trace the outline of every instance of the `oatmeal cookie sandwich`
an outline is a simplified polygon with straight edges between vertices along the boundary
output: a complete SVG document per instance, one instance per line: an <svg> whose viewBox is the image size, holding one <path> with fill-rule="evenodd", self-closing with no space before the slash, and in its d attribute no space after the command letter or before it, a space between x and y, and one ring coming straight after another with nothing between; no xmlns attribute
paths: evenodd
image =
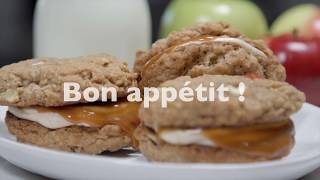
<svg viewBox="0 0 320 180"><path fill-rule="evenodd" d="M189 76L185 76L162 83L159 87L172 87L178 90L185 87L185 82L191 82L188 86L194 90L201 84L205 87L209 87L212 81L217 88L222 84L230 90L225 92L225 96L229 97L229 101L224 102L217 99L213 101L206 101L202 102L195 98L190 102L185 102L178 98L176 101L168 102L167 108L161 107L161 100L157 101L151 103L149 109L141 106L139 116L141 120L141 124L134 133L139 141L139 148L145 157L150 161L177 162L234 163L263 161L277 159L287 156L290 152L294 145L294 125L290 118L291 114L299 110L305 100L304 94L292 86L284 82L265 79L254 80L241 76L213 75L204 75L194 78ZM246 99L239 101L240 93L238 86L241 82L245 84L246 88L243 95ZM208 98L208 91L205 91L203 96ZM215 92L215 97L218 97L217 92Z"/></svg>
<svg viewBox="0 0 320 180"><path fill-rule="evenodd" d="M0 69L0 104L8 106L8 111L5 120L9 131L16 136L17 141L38 146L59 150L91 154L97 154L107 151L113 151L133 145L132 134L139 122L137 115L139 104L126 101L127 91L129 87L137 86L136 74L129 71L127 65L113 57L105 54L81 57L60 59L52 58L43 58L28 60L5 66ZM115 87L118 102L110 102L111 94L106 94L108 102L89 102L82 96L80 100L76 102L68 102L64 101L64 82L79 83L79 92L83 92L87 87L96 87L100 94L102 87Z"/></svg>

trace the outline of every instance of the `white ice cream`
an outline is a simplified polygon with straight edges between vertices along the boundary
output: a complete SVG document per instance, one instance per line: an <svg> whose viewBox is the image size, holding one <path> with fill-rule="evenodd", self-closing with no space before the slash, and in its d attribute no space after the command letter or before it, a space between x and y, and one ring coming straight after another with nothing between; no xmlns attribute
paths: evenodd
<svg viewBox="0 0 320 180"><path fill-rule="evenodd" d="M257 56L261 56L266 58L267 57L264 52L263 52L245 41L239 38L228 37L226 36L224 37L219 37L210 39L209 42L213 42L213 43L217 42L224 43L229 43L236 44L240 46L250 52L254 55ZM180 46L185 46L193 44L201 44L205 42L206 41L190 41L188 42L183 44Z"/></svg>
<svg viewBox="0 0 320 180"><path fill-rule="evenodd" d="M40 124L45 127L50 129L54 129L66 127L73 125L86 126L90 125L82 123L76 124L72 123L59 114L54 112L40 112L33 108L21 108L9 106L8 110L10 113L19 118L35 122ZM181 145L185 145L194 144L214 147L215 146L214 142L203 135L202 129L189 129L187 130L170 130L162 131L159 135L161 139L168 143L172 144Z"/></svg>
<svg viewBox="0 0 320 180"><path fill-rule="evenodd" d="M57 113L51 112L38 112L36 109L32 108L22 108L14 107L10 106L8 109L9 112L15 116L19 118L29 120L35 122L36 122L47 128L52 129L61 128L73 125L88 126L90 126L89 125L82 123L76 124L72 123L64 118L64 117Z"/></svg>
<svg viewBox="0 0 320 180"><path fill-rule="evenodd" d="M219 37L215 39L214 38L214 42L220 42L233 43L238 45L245 49L247 49L249 51L254 55L259 55L263 57L266 57L266 55L260 50L250 44L245 41L238 38L226 37Z"/></svg>
<svg viewBox="0 0 320 180"><path fill-rule="evenodd" d="M160 132L159 136L160 136L161 139L168 143L178 145L188 145L192 144L208 146L214 147L215 146L214 142L203 135L203 133L201 129L190 129L188 130L167 130Z"/></svg>

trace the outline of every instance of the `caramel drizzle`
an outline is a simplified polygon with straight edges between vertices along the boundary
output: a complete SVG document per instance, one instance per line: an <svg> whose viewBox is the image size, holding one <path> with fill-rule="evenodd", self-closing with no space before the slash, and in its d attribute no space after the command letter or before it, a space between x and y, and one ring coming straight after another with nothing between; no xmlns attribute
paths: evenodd
<svg viewBox="0 0 320 180"><path fill-rule="evenodd" d="M85 104L68 106L56 107L35 107L38 112L48 112L57 113L72 123L78 124L83 123L90 125L92 127L102 127L106 125L118 125L124 133L130 137L134 145L137 145L137 141L134 137L133 133L136 128L140 122L138 116L138 110L140 106L140 103L132 102L121 101L114 103L109 103L91 104L87 105Z"/></svg>
<svg viewBox="0 0 320 180"><path fill-rule="evenodd" d="M180 47L182 47L194 44L200 45L206 43L208 43L212 41L216 38L217 38L216 36L206 35L203 35L199 36L192 38L191 39L184 42L183 43L175 44L167 48L162 52L155 55L148 61L146 63L144 66L143 70L141 74L143 76L150 67L154 64L165 54L171 53L171 52Z"/></svg>
<svg viewBox="0 0 320 180"><path fill-rule="evenodd" d="M223 43L223 42L237 44L244 48L248 50L255 55L258 55L266 58L267 57L262 51L242 40L238 43L236 38L228 37L224 37L228 40L223 39L223 37L219 37L210 35L199 35L201 36L194 37L184 42L178 44L174 44L171 46L167 48L162 52L157 54L150 58L151 59L145 63L143 70L141 73L142 76L144 76L147 70L153 65L165 54L171 53L173 51L180 47L182 47L194 44L199 45L206 43L214 42L218 42Z"/></svg>
<svg viewBox="0 0 320 180"><path fill-rule="evenodd" d="M254 156L260 156L264 157L273 158L281 156L286 155L288 149L290 149L294 144L294 128L293 124L291 120L285 120L285 121L269 123L265 124L253 125L245 127L227 127L217 128L203 129L201 133L219 147L232 151L246 154ZM159 133L166 131L171 131L175 129L161 129Z"/></svg>
<svg viewBox="0 0 320 180"><path fill-rule="evenodd" d="M243 153L247 153L252 155L263 156L271 158L280 156L284 154L288 148L292 147L294 143L293 136L294 132L294 128L293 124L291 120L286 120L286 121L271 123L263 125L257 125L248 127L234 128L221 128L209 130L206 130L203 132L205 136L212 140L219 146L223 148Z"/></svg>

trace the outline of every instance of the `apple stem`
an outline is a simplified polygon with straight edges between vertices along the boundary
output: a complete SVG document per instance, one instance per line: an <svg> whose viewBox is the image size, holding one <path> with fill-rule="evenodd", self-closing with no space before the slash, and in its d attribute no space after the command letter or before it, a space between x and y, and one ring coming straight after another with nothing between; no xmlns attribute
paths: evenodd
<svg viewBox="0 0 320 180"><path fill-rule="evenodd" d="M296 37L298 36L299 32L300 31L296 28L294 28L292 32L293 36Z"/></svg>

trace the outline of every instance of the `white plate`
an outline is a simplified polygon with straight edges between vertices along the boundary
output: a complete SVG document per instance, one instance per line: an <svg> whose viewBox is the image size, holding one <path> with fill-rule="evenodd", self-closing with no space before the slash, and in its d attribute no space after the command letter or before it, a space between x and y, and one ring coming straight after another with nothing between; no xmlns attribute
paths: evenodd
<svg viewBox="0 0 320 180"><path fill-rule="evenodd" d="M258 163L236 164L181 164L148 162L138 153L129 154L123 153L117 153L112 156L109 154L101 156L94 156L75 154L45 149L19 143L15 141L13 136L9 134L4 124L3 119L5 115L6 107L0 107L0 155L7 160L15 165L30 171L36 173L49 177L62 179L122 179L139 180L182 179L186 180L197 179L206 179L211 180L218 179L231 180L235 179L244 180L257 179L262 180L267 179L296 179L314 170L320 166L320 109L310 104L305 104L300 112L294 115L293 117L296 128L296 144L291 154L287 157L280 160Z"/></svg>

